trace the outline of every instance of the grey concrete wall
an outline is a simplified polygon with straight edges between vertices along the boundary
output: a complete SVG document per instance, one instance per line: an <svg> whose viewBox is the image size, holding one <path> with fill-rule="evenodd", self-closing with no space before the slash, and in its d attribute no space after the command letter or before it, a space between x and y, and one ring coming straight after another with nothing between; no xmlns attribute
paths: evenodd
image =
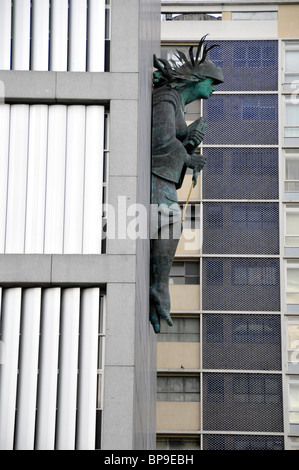
<svg viewBox="0 0 299 470"><path fill-rule="evenodd" d="M155 449L156 436L156 338L149 321L149 258L150 252L149 239L108 240L108 255L136 255L136 274L135 283L107 284L107 328L104 413L104 449ZM137 97L132 90L132 96L121 95L110 103L110 120L111 128L109 196L109 203L114 206L116 219L119 215L118 196L125 196L127 208L131 203L140 203L149 209L150 201L151 133L152 60L154 53L159 53L160 41L160 0L112 0L112 14L111 75L127 73L130 77L138 73Z"/></svg>
<svg viewBox="0 0 299 470"><path fill-rule="evenodd" d="M135 391L136 401L134 418L135 422L134 448L140 449L145 448L154 450L156 443L156 372L157 368L156 351L156 336L149 321L149 270L150 248L149 240L138 239L136 246L136 325L135 338L136 374ZM159 56L160 48L160 1L142 0L140 5L139 68L139 102L138 157L137 201L149 209L150 204L151 144L152 79L153 63L153 53Z"/></svg>
<svg viewBox="0 0 299 470"><path fill-rule="evenodd" d="M103 449L155 449L156 359L156 338L149 321L149 259L150 251L149 240L132 240L128 238L122 240L108 240L106 255L0 255L0 285L98 285L105 286L107 295L106 312L106 341L104 383L103 425ZM0 78L5 88L5 102L10 103L24 103L107 104L110 109L110 164L108 201L115 209L113 215L117 219L123 210L118 204L119 196L123 197L127 206L132 203L140 203L149 209L150 199L151 124L151 93L153 53L159 53L160 41L160 0L112 0L111 5L112 24L111 29L111 68L109 73L30 72L0 71Z"/></svg>

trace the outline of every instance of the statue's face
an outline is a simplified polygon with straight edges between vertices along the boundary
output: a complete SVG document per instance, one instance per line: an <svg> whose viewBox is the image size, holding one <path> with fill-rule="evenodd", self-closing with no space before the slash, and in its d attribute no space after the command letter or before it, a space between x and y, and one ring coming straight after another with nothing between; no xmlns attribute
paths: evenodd
<svg viewBox="0 0 299 470"><path fill-rule="evenodd" d="M200 82L196 83L195 87L194 88L194 93L197 97L194 99L208 99L212 94L215 90L214 85L214 80L210 78L206 78L206 79Z"/></svg>

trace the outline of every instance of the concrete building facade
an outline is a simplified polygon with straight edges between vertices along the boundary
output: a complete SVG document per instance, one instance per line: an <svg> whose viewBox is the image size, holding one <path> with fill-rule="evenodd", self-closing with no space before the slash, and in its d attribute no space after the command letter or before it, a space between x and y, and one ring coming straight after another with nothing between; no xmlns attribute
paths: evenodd
<svg viewBox="0 0 299 470"><path fill-rule="evenodd" d="M149 239L126 237L127 224L132 214L127 210L134 204L141 204L148 209L150 201L151 111L152 53L160 54L160 2L156 0L0 0L0 75L1 93L0 116L0 289L1 293L0 384L0 449L155 449L156 339L149 322L148 301L149 267ZM113 231L115 223L117 232L108 239L107 230Z"/></svg>
<svg viewBox="0 0 299 470"><path fill-rule="evenodd" d="M186 213L185 226L171 273L171 293L174 328L164 327L158 341L157 446L162 449L245 450L256 449L267 450L298 449L299 441L299 367L298 240L299 112L298 96L299 62L299 10L297 2L197 1L162 0L162 57L175 59L175 48L187 52L190 45L196 45L203 35L208 34L207 40L220 46L210 51L210 59L223 69L225 83L217 87L212 97L203 103L195 102L186 107L186 119L191 122L202 114L207 120L207 128L201 151L208 158L199 183L191 195L190 206ZM188 195L192 175L188 175L184 186L178 193L183 208Z"/></svg>

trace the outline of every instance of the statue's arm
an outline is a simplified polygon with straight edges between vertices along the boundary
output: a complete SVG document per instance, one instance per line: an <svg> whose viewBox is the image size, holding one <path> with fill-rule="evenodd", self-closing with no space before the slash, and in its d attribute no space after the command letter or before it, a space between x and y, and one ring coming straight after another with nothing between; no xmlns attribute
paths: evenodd
<svg viewBox="0 0 299 470"><path fill-rule="evenodd" d="M172 102L163 101L157 104L153 107L152 150L154 154L162 156L165 155L180 156L187 166L191 161L190 156L181 141L177 139L176 134L175 112L175 108Z"/></svg>

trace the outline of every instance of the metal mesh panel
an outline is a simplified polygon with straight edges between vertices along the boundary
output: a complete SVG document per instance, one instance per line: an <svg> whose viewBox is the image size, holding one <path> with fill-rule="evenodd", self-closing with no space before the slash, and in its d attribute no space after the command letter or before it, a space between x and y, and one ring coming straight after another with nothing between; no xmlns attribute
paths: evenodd
<svg viewBox="0 0 299 470"><path fill-rule="evenodd" d="M226 254L279 254L279 208L278 203L217 203L203 203L203 253Z"/></svg>
<svg viewBox="0 0 299 470"><path fill-rule="evenodd" d="M277 145L278 141L278 95L232 95L215 95L208 100L204 100L203 113L208 123L205 133L204 143L211 145Z"/></svg>
<svg viewBox="0 0 299 470"><path fill-rule="evenodd" d="M276 91L278 88L278 41L272 40L263 40L259 41L255 40L221 41L207 41L208 45L217 43L220 46L213 49L209 52L209 59L213 61L216 65L222 68L224 77L224 83L217 86L217 91L232 91L236 90L245 91ZM184 51L188 55L188 51L189 47L183 46L163 46L161 49L161 58L177 60L175 56L176 50Z"/></svg>
<svg viewBox="0 0 299 470"><path fill-rule="evenodd" d="M259 436L251 435L230 435L224 434L217 435L212 434L210 435L205 435L203 438L203 449L206 450L262 450L260 451L284 450L284 440L283 436L265 436L257 435Z"/></svg>
<svg viewBox="0 0 299 470"><path fill-rule="evenodd" d="M278 41L265 40L261 41L255 40L239 40L237 41L217 41L220 47L216 47L209 52L209 58L218 66L222 68L224 77L224 83L217 86L217 91L230 91L234 90L247 91L274 91L278 89ZM214 41L208 42L213 45Z"/></svg>
<svg viewBox="0 0 299 470"><path fill-rule="evenodd" d="M202 262L203 266L202 276L203 310L248 311L280 311L280 305L279 264L279 259L243 258L203 258Z"/></svg>
<svg viewBox="0 0 299 470"><path fill-rule="evenodd" d="M272 148L203 148L203 154L207 159L206 164L202 172L203 196L206 199L212 198L217 199L278 199L278 149Z"/></svg>
<svg viewBox="0 0 299 470"><path fill-rule="evenodd" d="M282 375L266 374L228 373L203 373L203 429L213 431L266 432L283 432L282 382Z"/></svg>
<svg viewBox="0 0 299 470"><path fill-rule="evenodd" d="M280 315L228 314L203 314L203 336L202 341L203 353L203 368L210 369L261 370L281 370L281 356Z"/></svg>

